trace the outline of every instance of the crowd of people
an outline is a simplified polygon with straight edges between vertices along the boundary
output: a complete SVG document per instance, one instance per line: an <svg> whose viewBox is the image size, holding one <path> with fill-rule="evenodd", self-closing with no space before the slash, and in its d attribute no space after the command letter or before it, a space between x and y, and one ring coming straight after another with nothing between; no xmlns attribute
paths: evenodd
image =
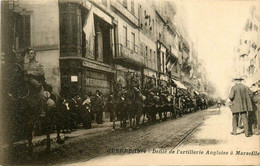
<svg viewBox="0 0 260 166"><path fill-rule="evenodd" d="M237 135L237 129L238 127L242 128L243 127L244 128L245 136L248 137L254 134L257 135L260 133L259 127L260 127L259 119L260 115L260 97L259 93L260 91L259 86L259 82L256 83L252 85L251 89L242 83L243 79L243 78L239 77L234 79L235 84L231 89L229 96L229 106L232 112L233 119L232 120L232 130L231 134L233 135Z"/></svg>

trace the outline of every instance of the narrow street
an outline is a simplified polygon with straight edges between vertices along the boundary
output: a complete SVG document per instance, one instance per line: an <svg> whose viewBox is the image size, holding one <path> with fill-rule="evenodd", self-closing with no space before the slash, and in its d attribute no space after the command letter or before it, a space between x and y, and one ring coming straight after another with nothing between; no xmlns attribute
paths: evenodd
<svg viewBox="0 0 260 166"><path fill-rule="evenodd" d="M115 132L113 132L111 127L97 128L90 130L97 130L89 134L85 134L75 137L67 138L66 142L62 145L52 143L51 155L47 157L44 153L45 146L39 146L34 149L34 155L30 161L27 161L26 151L15 153L16 158L12 158L12 164L68 164L76 162L86 162L92 159L99 159L100 157L104 157L118 155L124 155L132 153L134 149L142 153L151 153L154 149L159 148L160 150L172 148L179 144L183 139L197 127L202 124L203 124L204 120L211 116L219 114L219 112L215 111L204 110L195 113L187 114L177 119L168 119L167 121L148 126L143 126L138 130L129 131L120 129L118 125ZM132 152L128 152L131 148ZM74 132L80 132L79 130Z"/></svg>
<svg viewBox="0 0 260 166"><path fill-rule="evenodd" d="M0 165L114 165L260 165L260 31L260 0L211 0L81 0L1 0L1 31L0 62Z"/></svg>

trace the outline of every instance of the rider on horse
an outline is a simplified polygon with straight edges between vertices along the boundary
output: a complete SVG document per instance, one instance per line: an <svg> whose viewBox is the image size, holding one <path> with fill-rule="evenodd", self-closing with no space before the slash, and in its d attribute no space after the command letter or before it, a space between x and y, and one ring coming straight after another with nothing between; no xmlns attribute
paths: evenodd
<svg viewBox="0 0 260 166"><path fill-rule="evenodd" d="M34 49L26 48L28 49L25 49L23 54L24 56L24 67L23 65L25 76L25 80L38 92L40 92L42 89L43 91L42 86L45 80L43 66L37 61L36 60L36 53Z"/></svg>

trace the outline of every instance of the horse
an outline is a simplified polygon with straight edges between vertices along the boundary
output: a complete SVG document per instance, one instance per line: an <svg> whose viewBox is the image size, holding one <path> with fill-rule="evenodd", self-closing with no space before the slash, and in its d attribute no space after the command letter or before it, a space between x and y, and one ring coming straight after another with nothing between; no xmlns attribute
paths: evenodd
<svg viewBox="0 0 260 166"><path fill-rule="evenodd" d="M23 57L21 56L16 55L13 65L13 69L12 84L10 90L8 94L10 98L13 102L13 108L19 112L22 120L21 124L23 133L23 137L27 139L28 143L28 156L31 157L33 153L33 146L32 142L34 129L36 124L39 120L40 117L45 117L46 119L46 114L48 114L47 107L48 109L47 103L48 99L43 95L44 90L43 86L36 90L34 86L33 86L25 79L26 77L23 68ZM50 131L48 128L46 133L47 139L47 143L45 152L48 154L50 153Z"/></svg>
<svg viewBox="0 0 260 166"><path fill-rule="evenodd" d="M154 94L153 92L149 91L144 91L144 94L146 98L144 101L143 118L143 122L144 124L144 120L145 114L148 119L148 123L151 124L155 124L156 122L157 104L156 106L157 101L158 103L159 97Z"/></svg>
<svg viewBox="0 0 260 166"><path fill-rule="evenodd" d="M160 121L161 123L162 119L162 114L164 115L164 119L162 120L167 120L168 103L167 95L162 93L163 94L158 95L159 99L156 104L157 104L157 111L159 115Z"/></svg>
<svg viewBox="0 0 260 166"><path fill-rule="evenodd" d="M28 152L29 156L31 156L33 152L32 137L33 139L33 130L36 123L39 118L39 116L43 113L46 108L46 99L40 94L44 91L39 92L35 91L35 89L24 79L25 77L23 69L22 64L16 63L14 63L13 68L14 72L13 81L14 79L9 95L15 104L17 109L21 112L23 121L23 128L24 134L27 139L28 143Z"/></svg>

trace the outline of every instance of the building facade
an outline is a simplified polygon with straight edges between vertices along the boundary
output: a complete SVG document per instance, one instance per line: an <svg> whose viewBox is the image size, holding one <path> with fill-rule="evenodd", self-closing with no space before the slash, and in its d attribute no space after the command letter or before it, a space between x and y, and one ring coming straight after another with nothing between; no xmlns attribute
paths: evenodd
<svg viewBox="0 0 260 166"><path fill-rule="evenodd" d="M259 29L260 25L260 18L259 7L256 6L251 8L250 14L246 22L237 45L234 50L234 64L235 70L236 68L235 75L237 75L242 76L245 80L246 84L250 86L254 83L258 82L260 79L260 33Z"/></svg>
<svg viewBox="0 0 260 166"><path fill-rule="evenodd" d="M11 54L13 45L19 54L24 48L29 47L36 49L37 53L37 60L44 65L45 76L47 83L53 86L53 90L59 93L63 96L70 97L76 94L80 94L84 95L90 92L93 94L96 90L100 90L105 96L114 91L114 87L115 83L120 82L123 87L127 87L129 83L129 77L134 74L137 75L141 88L145 85L148 79L152 79L157 86L160 83L167 85L171 85L172 80L182 82L187 87L199 90L199 81L200 75L196 49L193 46L191 40L176 27L174 17L176 12L176 8L173 1L166 1L162 3L158 1L111 0L54 0L36 1L21 0L17 1L2 2L6 19L2 20L7 22L6 27L3 27L4 33L9 34L8 42L2 44L2 48L7 48L3 51L6 55Z"/></svg>

